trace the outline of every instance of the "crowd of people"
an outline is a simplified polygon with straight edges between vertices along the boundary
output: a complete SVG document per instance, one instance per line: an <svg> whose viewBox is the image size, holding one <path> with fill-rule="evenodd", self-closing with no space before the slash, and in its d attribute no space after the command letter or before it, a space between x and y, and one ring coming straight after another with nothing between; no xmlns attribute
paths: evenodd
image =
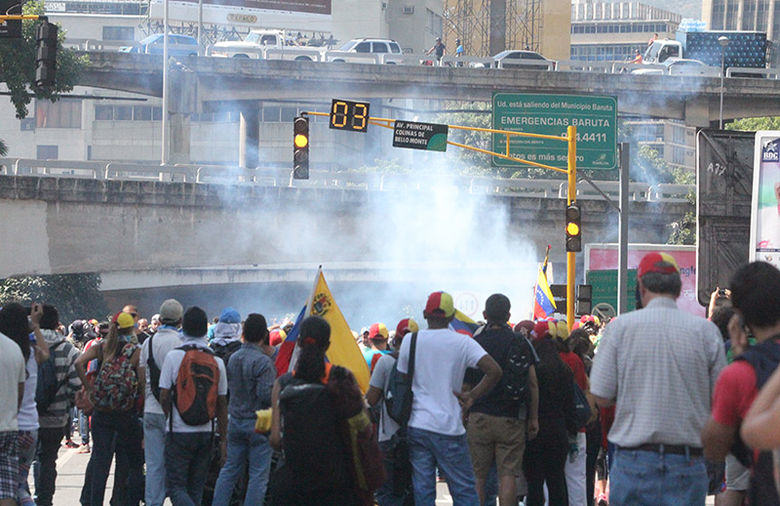
<svg viewBox="0 0 780 506"><path fill-rule="evenodd" d="M482 323L458 326L452 297L444 291L430 294L423 312L427 328L406 317L392 329L379 321L353 334L371 376L365 393L351 371L329 362L330 325L318 316L271 327L259 312L243 316L228 307L211 323L202 309L167 299L147 322L131 304L102 321L80 319L64 327L53 305L8 303L0 311L0 505L54 505L58 453L63 442L90 456L80 497L81 505L104 505L110 467L116 463L111 505L162 505L167 496L174 505L227 504L433 506L438 481L446 482L455 505L660 505L704 505L707 494L715 494L718 505L779 504L774 451L780 444L780 271L765 262L748 263L734 273L728 289L716 289L706 319L681 312L675 302L681 291L680 271L670 255L650 252L637 268L637 309L607 323L587 314L572 324L548 317L511 324L511 300L498 292L486 299ZM294 361L287 371L277 371L276 358L287 335L296 335ZM80 446L71 440L74 424L81 437Z"/></svg>

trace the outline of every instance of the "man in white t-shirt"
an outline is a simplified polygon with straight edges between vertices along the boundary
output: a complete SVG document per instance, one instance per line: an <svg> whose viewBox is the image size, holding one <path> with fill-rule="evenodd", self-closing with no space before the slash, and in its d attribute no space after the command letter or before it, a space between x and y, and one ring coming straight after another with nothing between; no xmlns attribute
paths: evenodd
<svg viewBox="0 0 780 506"><path fill-rule="evenodd" d="M173 298L163 302L160 308L156 333L143 342L139 363L140 378L145 394L143 425L145 442L144 449L146 466L145 487L145 502L147 506L162 506L165 498L165 463L164 456L166 425L166 417L158 400L159 394L159 376L167 354L172 350L182 345L180 329L183 313L183 306Z"/></svg>
<svg viewBox="0 0 780 506"><path fill-rule="evenodd" d="M26 376L25 363L20 347L13 340L0 333L0 406L4 406L0 413L0 506L16 505L17 480L18 476L18 454L16 449L18 428L17 413L21 405L24 393L24 385Z"/></svg>
<svg viewBox="0 0 780 506"><path fill-rule="evenodd" d="M412 384L413 402L407 430L412 467L415 502L416 506L434 506L436 494L436 465L446 477L454 504L475 505L479 503L462 414L468 410L476 399L491 390L501 378L502 372L500 367L474 339L447 328L455 315L453 298L445 292L434 292L429 297L423 314L428 323L428 329L417 332L415 359ZM406 374L409 369L409 361L412 338L407 335L401 345L397 367L399 372ZM479 368L486 374L472 390L462 391L465 372L468 367Z"/></svg>
<svg viewBox="0 0 780 506"><path fill-rule="evenodd" d="M180 367L185 356L185 350L175 349L168 352L161 371L160 382L160 403L168 419L164 455L165 453L166 492L175 506L195 506L201 504L203 489L212 455L213 420L200 425L188 425L182 418L176 406L172 401L173 395L171 390L175 389ZM213 355L205 338L208 328L208 322L205 312L197 307L191 307L184 313L182 321L182 347L195 346ZM220 438L220 453L223 463L226 455L227 427L227 377L224 363L219 357L213 356L218 368L216 417Z"/></svg>

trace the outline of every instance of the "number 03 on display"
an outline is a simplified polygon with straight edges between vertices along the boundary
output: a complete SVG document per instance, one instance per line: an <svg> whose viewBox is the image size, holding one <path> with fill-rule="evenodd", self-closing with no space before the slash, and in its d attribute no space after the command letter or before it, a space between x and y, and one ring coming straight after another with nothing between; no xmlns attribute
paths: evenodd
<svg viewBox="0 0 780 506"><path fill-rule="evenodd" d="M333 98L329 118L329 125L331 129L336 129L353 131L366 132L369 118L369 103L356 102L344 100L334 99Z"/></svg>

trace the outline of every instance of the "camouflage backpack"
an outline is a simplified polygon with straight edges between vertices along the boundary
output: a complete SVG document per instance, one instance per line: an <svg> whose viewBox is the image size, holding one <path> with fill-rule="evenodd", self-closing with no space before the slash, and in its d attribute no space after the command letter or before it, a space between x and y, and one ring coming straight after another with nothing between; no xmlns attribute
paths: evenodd
<svg viewBox="0 0 780 506"><path fill-rule="evenodd" d="M136 350L136 345L128 343L110 360L103 360L95 382L92 403L97 411L128 411L134 408L137 400L138 380L131 358Z"/></svg>

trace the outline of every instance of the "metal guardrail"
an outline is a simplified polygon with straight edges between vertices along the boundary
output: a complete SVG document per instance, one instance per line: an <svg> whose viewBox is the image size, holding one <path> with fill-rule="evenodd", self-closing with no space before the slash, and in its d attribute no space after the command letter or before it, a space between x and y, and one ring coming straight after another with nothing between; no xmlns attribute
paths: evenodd
<svg viewBox="0 0 780 506"><path fill-rule="evenodd" d="M276 168L243 169L238 167L209 165L158 165L116 162L92 161L44 160L15 158L0 158L0 174L6 175L73 178L104 180L178 182L202 184L243 184L267 187L314 188L337 190L392 192L401 191L418 191L434 187L446 187L469 194L502 197L519 197L557 199L566 199L568 186L566 181L537 179L513 179L482 177L456 176L444 178L437 176L411 178L405 175L369 173L357 173L312 171L310 180L293 180L291 170ZM657 184L637 183L629 185L631 201L670 202L686 202L696 187L691 185ZM577 196L578 200L599 200L603 197L589 185L578 185ZM615 181L596 181L598 185L605 194L617 200L619 192L619 183Z"/></svg>
<svg viewBox="0 0 780 506"><path fill-rule="evenodd" d="M422 54L364 53L347 52L336 50L324 50L320 48L288 46L283 48L269 47L248 48L242 51L252 58L279 60L305 60L321 62L336 62L378 64L423 65L427 61L433 61L432 57ZM612 74L630 73L640 69L661 71L655 73L669 75L688 75L718 77L721 69L714 67L689 73L682 71L672 71L668 66L660 64L640 64L616 61L593 61L563 60L547 62L540 60L515 60L510 63L513 68L548 66L548 71L563 71L605 73ZM485 57L445 55L437 66L448 67L479 68L504 68L502 64L497 65L493 58ZM66 39L65 45L81 50L115 52L122 46L131 45L126 42L103 41L88 39ZM731 77L735 74L770 79L780 79L780 69L772 68L754 68L728 67L725 77ZM206 52L209 57L228 57L220 55L211 55L211 46Z"/></svg>
<svg viewBox="0 0 780 506"><path fill-rule="evenodd" d="M780 69L772 68L752 68L732 67L728 67L726 71L725 77L729 78L734 77L733 74L748 75L758 77L764 77L768 79L780 79Z"/></svg>

